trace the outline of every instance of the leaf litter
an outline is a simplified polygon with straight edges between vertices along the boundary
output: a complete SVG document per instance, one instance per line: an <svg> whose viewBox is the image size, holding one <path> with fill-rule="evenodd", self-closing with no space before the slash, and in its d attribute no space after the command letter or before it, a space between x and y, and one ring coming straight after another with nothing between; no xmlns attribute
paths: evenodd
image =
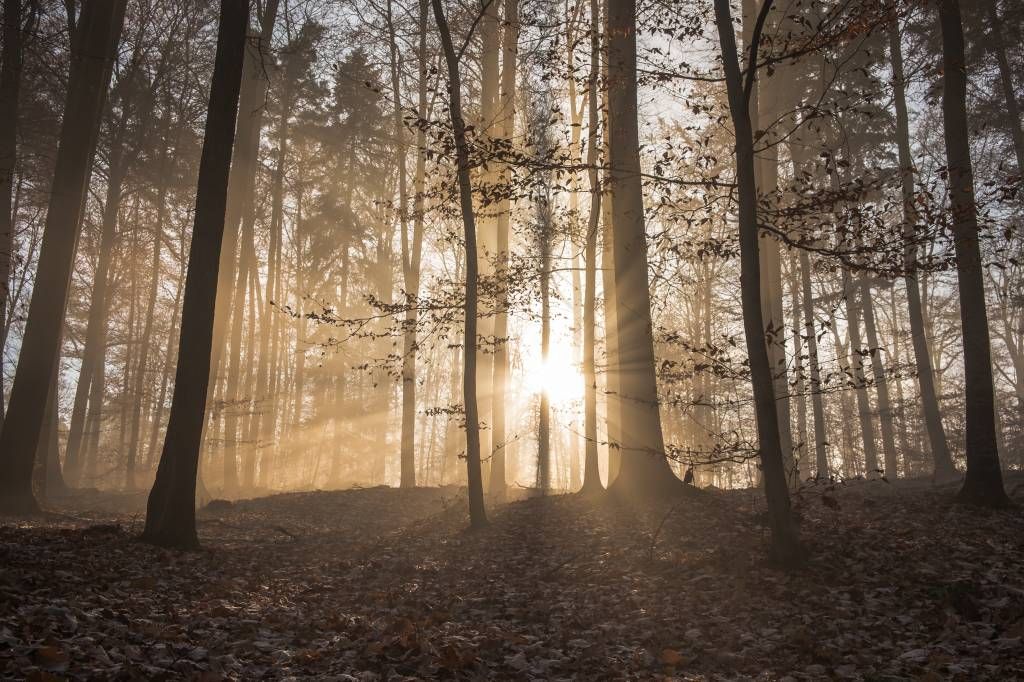
<svg viewBox="0 0 1024 682"><path fill-rule="evenodd" d="M994 680L1024 678L1024 515L1019 507L993 513L952 504L952 490L872 481L844 487L810 486L796 498L803 537L813 552L807 568L788 574L765 562L768 533L758 492L702 490L671 504L632 506L610 497L554 496L522 499L492 508L490 527L468 533L464 489L376 489L281 494L252 500L213 503L198 514L203 550L180 553L137 543L144 497L97 495L69 498L57 512L30 521L9 519L0 527L0 677L34 679L271 679L315 677L347 681L443 679L886 680Z"/></svg>

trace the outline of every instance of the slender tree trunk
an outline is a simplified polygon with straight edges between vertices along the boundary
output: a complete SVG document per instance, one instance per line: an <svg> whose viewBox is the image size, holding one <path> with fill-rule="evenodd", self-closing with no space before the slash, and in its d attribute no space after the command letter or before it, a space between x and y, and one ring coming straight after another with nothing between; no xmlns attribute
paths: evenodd
<svg viewBox="0 0 1024 682"><path fill-rule="evenodd" d="M195 525L196 484L209 380L218 271L225 226L225 209L243 65L249 2L245 0L222 0L215 62L198 183L195 217L183 305L179 356L169 424L156 479L148 501L144 541L161 546L187 548L199 545Z"/></svg>
<svg viewBox="0 0 1024 682"><path fill-rule="evenodd" d="M615 288L617 295L618 366L622 436L620 473L613 486L624 494L649 495L678 489L681 483L672 471L666 458L659 410L653 341L644 212L639 151L636 56L636 0L610 0L607 18L609 117L608 132L613 203Z"/></svg>
<svg viewBox="0 0 1024 682"><path fill-rule="evenodd" d="M798 442L794 447L794 475L798 482L803 479L804 472L807 468L806 457L808 450L807 395L807 382L805 378L803 340L801 318L801 288L797 266L798 255L790 253L790 292L792 304L792 329L794 344L795 401L797 409L797 426Z"/></svg>
<svg viewBox="0 0 1024 682"><path fill-rule="evenodd" d="M499 66L500 41L498 0L480 0L482 16L479 22L480 48L480 121L476 128L485 143L492 141L501 132L497 115L498 111L500 79ZM483 282L491 282L495 274L495 258L497 254L497 207L490 198L492 189L497 179L496 164L490 162L478 170L481 190L477 198L477 212L479 273ZM493 351L477 353L477 394L479 415L483 427L480 431L482 457L493 453L493 445ZM495 334L495 320L493 314L496 302L488 293L493 287L488 283L484 287L482 299L478 305L478 342L483 343L485 348L492 348ZM488 482L490 457L486 457L482 463L483 479Z"/></svg>
<svg viewBox="0 0 1024 682"><path fill-rule="evenodd" d="M861 275L860 280L860 288L865 327L871 360L872 371L878 398L878 410L880 430L882 437L885 475L891 480L898 476L897 455L895 441L894 418L890 397L888 383L875 319L871 288L866 275Z"/></svg>
<svg viewBox="0 0 1024 682"><path fill-rule="evenodd" d="M55 169L38 268L9 405L0 436L0 470L6 472L0 480L0 506L14 512L33 512L38 508L31 489L33 466L45 414L51 375L58 357L64 314L92 156L123 22L126 0L87 0L83 7L72 57L73 64L58 147Z"/></svg>
<svg viewBox="0 0 1024 682"><path fill-rule="evenodd" d="M810 387L814 420L816 477L822 480L828 480L831 475L828 459L826 427L821 382L818 348L818 340L814 314L814 299L810 273L810 261L806 250L800 250L800 262L804 327L804 334L807 344L810 369Z"/></svg>
<svg viewBox="0 0 1024 682"><path fill-rule="evenodd" d="M211 366L214 372L211 390L215 392L222 373L222 365L229 335L234 331L229 327L233 314L243 315L237 304L236 282L242 281L237 272L244 257L244 240L242 247L243 254L238 253L243 220L250 214L253 205L260 139L269 83L266 74L266 63L280 0L267 0L261 20L260 32L248 36L244 59L242 85L239 98L239 113L236 132L237 146L230 174L227 204L225 211L225 234L219 269ZM233 411L233 395L225 391L224 398L226 410ZM215 419L223 411L214 409L210 416ZM225 442L225 451L230 450L230 444Z"/></svg>
<svg viewBox="0 0 1024 682"><path fill-rule="evenodd" d="M789 486L794 489L799 482L792 439L785 329L786 325L783 307L783 289L780 242L774 235L761 232L759 250L761 281L760 285L762 313L767 334L769 361L772 367L782 451ZM765 79L764 93L758 81L753 82L748 96L751 122L756 125L755 148L759 143L764 147L755 153L755 182L757 186L759 202L773 202L778 190L778 144L771 144L765 133L773 124L778 115L779 98L776 93L780 86L772 81L771 72L767 71L760 76ZM759 5L763 6L765 0L742 0L742 32L745 51L750 49Z"/></svg>
<svg viewBox="0 0 1024 682"><path fill-rule="evenodd" d="M102 221L99 257L94 277L79 379L77 384L66 453L68 475L73 485L78 485L83 469L87 468L87 458L95 427L99 424L103 404L107 334L111 274L125 177L123 137L125 122L122 118L119 132L113 145L108 183ZM84 453L81 449L83 437L88 437Z"/></svg>
<svg viewBox="0 0 1024 682"><path fill-rule="evenodd" d="M618 299L616 292L614 255L614 212L612 207L614 200L611 190L611 173L606 161L610 159L609 137L606 131L604 141L606 167L604 172L605 178L601 209L602 231L602 245L601 266L605 333L606 421L608 461L607 486L611 484L618 476L621 469L622 417L619 367L620 367L617 311ZM608 116L610 95L608 85L608 58L603 61L605 85L602 89L604 130L609 131ZM608 33L604 31L604 55L608 48ZM607 24L609 0L603 0Z"/></svg>
<svg viewBox="0 0 1024 682"><path fill-rule="evenodd" d="M506 441L507 437L506 410L507 379L509 368L509 357L506 339L508 335L509 238L511 215L511 199L506 195L511 179L509 165L500 164L497 191L502 193L498 206L496 245L497 271L500 279L497 289L498 296L494 330L496 346L493 361L492 394L492 450L489 488L491 495L500 500L505 497L507 485ZM515 107L519 27L518 0L504 0L504 31L502 39L502 53L499 122L501 139L510 142L515 132Z"/></svg>
<svg viewBox="0 0 1024 682"><path fill-rule="evenodd" d="M547 367L550 355L551 323L550 298L553 217L551 213L550 196L539 197L538 208L540 268L541 320L541 367ZM551 486L551 447L550 442L551 420L550 394L546 385L540 395L538 425L537 486L542 494L547 494ZM549 188L544 189L549 192Z"/></svg>
<svg viewBox="0 0 1024 682"><path fill-rule="evenodd" d="M903 224L905 283L907 292L908 314L922 409L934 465L934 477L940 481L956 475L941 417L927 336L917 275L917 216L914 187L915 172L910 143L908 110L906 100L902 48L898 24L895 20L889 27L889 41L893 75L894 99L896 114L896 135L901 173L901 185L903 205Z"/></svg>
<svg viewBox="0 0 1024 682"><path fill-rule="evenodd" d="M597 242L601 208L601 188L597 165L598 161L598 128L599 122L598 93L600 61L600 13L598 0L590 0L591 25L590 36L591 44L587 99L588 110L587 166L591 202L589 211L584 254L585 265L583 329L584 419L585 452L582 493L588 494L601 490L598 454L597 415L597 391L595 359L596 331L596 296Z"/></svg>
<svg viewBox="0 0 1024 682"><path fill-rule="evenodd" d="M423 150L422 128L418 128L415 185L416 196L414 201L418 210L413 220L413 232L411 240L408 231L408 197L406 171L406 133L400 98L400 62L392 13L392 2L388 0L387 10L390 38L390 57L394 134L396 146L399 198L399 225L401 240L403 277L406 296L406 312L403 327L402 406L400 469L400 485L406 488L416 486L415 445L416 398L417 311L423 222L422 213L422 195L425 173ZM426 79L427 75L426 50L427 0L420 0L420 41L419 48L418 111L420 116L426 116Z"/></svg>
<svg viewBox="0 0 1024 682"><path fill-rule="evenodd" d="M464 229L466 265L463 378L463 389L467 446L466 450L470 521L472 527L478 528L487 524L483 492L479 419L477 404L477 313L478 257L476 239L476 229L470 173L470 160L464 120L462 114L460 68L441 0L432 0L433 11L440 35L447 65L450 116L455 141L460 205Z"/></svg>
<svg viewBox="0 0 1024 682"><path fill-rule="evenodd" d="M22 0L4 0L3 13L3 47L0 70L0 423L3 419L5 403L3 387L4 365L6 343L7 309L9 305L11 270L14 254L14 229L16 217L13 210L14 177L17 160L18 105L21 81L22 59Z"/></svg>
<svg viewBox="0 0 1024 682"><path fill-rule="evenodd" d="M959 496L962 501L985 506L1005 506L1008 502L1003 486L996 435L994 395L988 322L983 277L984 267L980 248L966 107L967 78L959 0L938 0L943 49L943 125L946 149L954 243L956 256L965 370L966 442L967 474Z"/></svg>
<svg viewBox="0 0 1024 682"><path fill-rule="evenodd" d="M741 294L745 334L755 401L755 412L764 484L772 533L772 551L777 560L790 566L802 561L803 551L791 509L779 427L779 420L768 348L768 335L762 315L760 284L760 270L754 148L748 96L755 77L760 27L755 27L751 42L746 85L738 61L733 23L730 14L729 0L715 0L715 15L722 51L730 109L736 136L736 173L738 186L741 274ZM760 26L771 4L771 0L765 0L758 21Z"/></svg>

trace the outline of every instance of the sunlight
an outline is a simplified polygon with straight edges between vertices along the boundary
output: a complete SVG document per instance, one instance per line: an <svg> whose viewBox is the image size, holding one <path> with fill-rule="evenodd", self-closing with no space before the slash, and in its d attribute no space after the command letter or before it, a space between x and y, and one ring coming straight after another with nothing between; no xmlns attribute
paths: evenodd
<svg viewBox="0 0 1024 682"><path fill-rule="evenodd" d="M572 360L568 348L558 349L552 347L547 363L541 360L539 351L536 355L536 362L528 365L524 368L526 384L531 394L537 395L545 392L554 406L565 406L583 399L584 390L584 380L579 368Z"/></svg>

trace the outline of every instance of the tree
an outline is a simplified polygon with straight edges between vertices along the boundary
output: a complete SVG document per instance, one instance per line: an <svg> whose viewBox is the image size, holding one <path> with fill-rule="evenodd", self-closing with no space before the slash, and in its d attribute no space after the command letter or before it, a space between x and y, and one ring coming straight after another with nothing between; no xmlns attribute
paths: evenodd
<svg viewBox="0 0 1024 682"><path fill-rule="evenodd" d="M10 291L11 268L14 252L14 226L13 205L14 177L17 158L18 107L23 57L22 36L23 21L22 12L22 0L5 0L3 8L3 48L0 67L0 389L3 385L3 357L7 339L3 331L6 327L6 316ZM0 390L0 422L4 413L4 395Z"/></svg>
<svg viewBox="0 0 1024 682"><path fill-rule="evenodd" d="M596 327L596 299L597 241L601 208L601 188L597 164L599 112L597 91L600 65L600 12L597 0L590 0L591 26L590 37L591 45L587 95L588 109L587 167L591 201L585 238L585 262L583 344L584 406L584 427L585 449L583 486L581 492L588 494L598 491L602 488L599 470L597 424L597 381L595 363Z"/></svg>
<svg viewBox="0 0 1024 682"><path fill-rule="evenodd" d="M26 513L39 509L32 491L32 471L45 416L52 376L58 360L64 314L90 168L109 81L124 19L126 0L87 0L78 21L78 35L72 47L72 72L66 99L45 229L31 302L6 418L0 433L0 470L7 472L0 483L0 506L8 511Z"/></svg>
<svg viewBox="0 0 1024 682"><path fill-rule="evenodd" d="M625 494L652 495L678 489L681 483L675 476L666 459L659 408L654 354L644 209L639 152L636 53L636 4L634 0L610 0L606 19L608 39L608 126L610 190L613 196L613 249L618 355L619 405L621 412L621 470L611 489Z"/></svg>
<svg viewBox="0 0 1024 682"><path fill-rule="evenodd" d="M182 310L179 356L167 433L155 481L148 500L143 541L165 547L190 548L199 545L195 525L195 501L196 483L209 380L218 272L225 227L228 181L234 143L249 10L248 0L221 0L216 57L207 113L206 129L199 173L195 215Z"/></svg>
<svg viewBox="0 0 1024 682"><path fill-rule="evenodd" d="M894 18L888 29L890 54L893 76L893 97L896 114L896 137L901 178L901 191L903 211L903 225L905 282L910 330L926 431L933 461L933 474L937 480L948 479L956 474L950 453L936 393L931 357L926 335L919 284L917 279L918 221L914 187L915 171L911 150L905 76L898 18Z"/></svg>
<svg viewBox="0 0 1024 682"><path fill-rule="evenodd" d="M461 81L459 61L462 51L455 49L441 0L431 0L447 67L448 77L449 111L455 145L460 207L463 225L465 247L465 291L463 347L463 395L467 448L466 452L470 519L471 527L480 528L488 523L484 504L476 378L478 285L478 272L476 228L470 173L470 158L461 101Z"/></svg>
<svg viewBox="0 0 1024 682"><path fill-rule="evenodd" d="M789 565L799 563L804 555L791 509L776 406L772 370L768 357L767 336L761 308L757 192L754 169L754 143L748 100L756 76L758 47L765 18L773 0L764 0L753 32L745 78L740 69L729 0L715 0L715 15L723 57L730 112L735 132L736 175L739 200L739 220L741 275L741 303L754 399L760 457L772 535L772 550L776 560Z"/></svg>
<svg viewBox="0 0 1024 682"><path fill-rule="evenodd" d="M950 209L954 240L964 352L967 474L958 498L967 503L995 507L1004 506L1009 502L1003 487L997 442L991 355L983 276L984 266L981 255L966 107L967 77L959 0L939 0L939 19L942 38L943 62L943 90L942 97L943 125L949 183Z"/></svg>
<svg viewBox="0 0 1024 682"><path fill-rule="evenodd" d="M491 495L499 499L506 494L506 402L509 356L506 340L508 333L508 281L498 286L494 332L495 340L492 386L492 457L489 487ZM516 113L516 89L519 30L519 0L504 0L504 32L502 39L501 83L498 121L503 142L510 143L515 131ZM496 245L497 270L501 278L506 279L509 265L509 239L512 203L506 189L510 183L510 164L501 164L499 170L499 187L503 190L498 207Z"/></svg>

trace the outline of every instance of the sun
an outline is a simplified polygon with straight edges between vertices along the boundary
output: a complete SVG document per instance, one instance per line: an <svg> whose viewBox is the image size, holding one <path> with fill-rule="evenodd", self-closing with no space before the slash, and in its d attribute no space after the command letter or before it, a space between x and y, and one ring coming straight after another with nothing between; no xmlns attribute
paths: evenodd
<svg viewBox="0 0 1024 682"><path fill-rule="evenodd" d="M531 393L535 395L546 394L553 405L565 405L573 403L582 399L584 392L584 379L578 367L572 360L567 349L563 351L552 349L546 362L541 361L533 366L527 368L526 377L526 383Z"/></svg>

